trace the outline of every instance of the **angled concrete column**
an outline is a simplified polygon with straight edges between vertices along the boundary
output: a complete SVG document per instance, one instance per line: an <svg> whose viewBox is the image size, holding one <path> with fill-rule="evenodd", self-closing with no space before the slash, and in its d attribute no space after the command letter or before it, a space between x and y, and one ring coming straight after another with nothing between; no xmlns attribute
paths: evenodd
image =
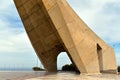
<svg viewBox="0 0 120 80"><path fill-rule="evenodd" d="M50 72L57 71L57 64L56 66L57 58L58 54L63 51L68 52L69 57L76 66L81 73L91 73L110 72L116 72L117 68L116 65L116 61L114 51L114 49L107 44L94 33L80 18L73 10L66 1L67 0L14 0L15 3L25 28L29 38L36 52L36 53L46 69L46 70Z"/></svg>

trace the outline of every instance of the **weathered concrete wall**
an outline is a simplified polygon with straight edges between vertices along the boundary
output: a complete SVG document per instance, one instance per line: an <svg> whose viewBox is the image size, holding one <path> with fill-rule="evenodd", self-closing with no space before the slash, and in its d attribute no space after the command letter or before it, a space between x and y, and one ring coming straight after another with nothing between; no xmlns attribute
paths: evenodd
<svg viewBox="0 0 120 80"><path fill-rule="evenodd" d="M65 0L14 0L15 3L19 13L22 20L27 33L34 48L37 54L47 71L57 71L57 67L56 63L57 61L57 57L60 52L64 51L68 52L68 54L73 62L82 73L98 73L101 71L116 71L117 67L116 66L116 61L114 51L114 49L112 48L97 36L86 24L82 21Z"/></svg>

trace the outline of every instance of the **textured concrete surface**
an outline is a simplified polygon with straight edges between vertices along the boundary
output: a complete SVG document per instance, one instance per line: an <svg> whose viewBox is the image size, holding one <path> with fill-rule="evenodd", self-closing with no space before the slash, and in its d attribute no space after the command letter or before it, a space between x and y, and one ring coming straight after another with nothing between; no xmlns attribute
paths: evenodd
<svg viewBox="0 0 120 80"><path fill-rule="evenodd" d="M47 71L52 72L57 71L57 56L58 56L60 52L67 52L67 53L74 65L76 65L76 66L81 73L93 73L108 72L112 72L116 73L116 68L117 70L116 64L116 60L114 52L114 49L107 44L94 33L81 19L73 10L69 5L66 0L14 0L15 3L19 13L22 20L27 33L30 40L39 58Z"/></svg>

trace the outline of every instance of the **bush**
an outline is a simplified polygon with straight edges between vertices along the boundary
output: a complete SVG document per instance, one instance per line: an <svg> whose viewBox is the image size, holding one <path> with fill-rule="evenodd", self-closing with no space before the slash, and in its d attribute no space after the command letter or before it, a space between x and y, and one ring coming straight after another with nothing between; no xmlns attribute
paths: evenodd
<svg viewBox="0 0 120 80"><path fill-rule="evenodd" d="M70 71L70 67L69 64L67 64L62 67L62 71Z"/></svg>
<svg viewBox="0 0 120 80"><path fill-rule="evenodd" d="M67 64L62 67L62 71L74 71L78 73L80 73L78 69L77 69L75 65L71 64L69 64L71 65Z"/></svg>
<svg viewBox="0 0 120 80"><path fill-rule="evenodd" d="M39 67L33 67L32 69L35 71L42 71L45 70Z"/></svg>
<svg viewBox="0 0 120 80"><path fill-rule="evenodd" d="M120 66L118 66L118 72L120 72Z"/></svg>

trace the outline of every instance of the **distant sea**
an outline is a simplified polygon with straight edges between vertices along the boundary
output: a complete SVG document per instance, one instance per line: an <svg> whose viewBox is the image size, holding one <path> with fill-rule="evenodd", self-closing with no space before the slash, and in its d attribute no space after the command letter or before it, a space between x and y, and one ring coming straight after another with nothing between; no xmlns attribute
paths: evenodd
<svg viewBox="0 0 120 80"><path fill-rule="evenodd" d="M32 68L0 68L0 71L33 71Z"/></svg>

